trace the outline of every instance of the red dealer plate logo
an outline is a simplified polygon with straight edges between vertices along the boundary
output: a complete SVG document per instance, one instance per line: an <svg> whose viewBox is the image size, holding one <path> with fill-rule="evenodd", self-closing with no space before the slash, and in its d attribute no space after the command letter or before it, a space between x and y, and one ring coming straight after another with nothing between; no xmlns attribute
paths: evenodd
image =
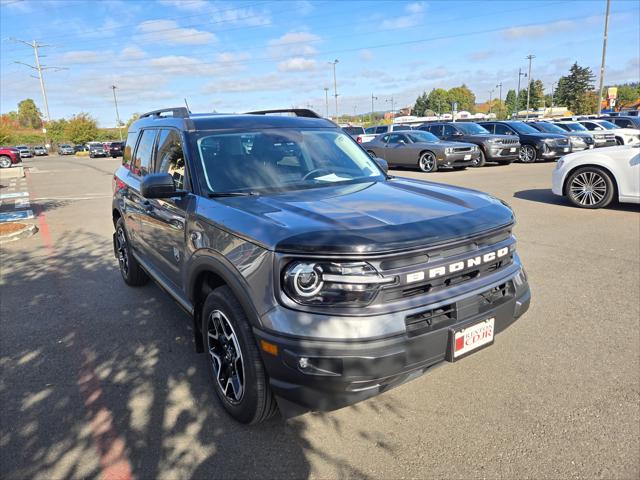
<svg viewBox="0 0 640 480"><path fill-rule="evenodd" d="M494 318L490 318L455 332L453 342L453 358L456 359L461 357L480 348L493 342L494 336Z"/></svg>

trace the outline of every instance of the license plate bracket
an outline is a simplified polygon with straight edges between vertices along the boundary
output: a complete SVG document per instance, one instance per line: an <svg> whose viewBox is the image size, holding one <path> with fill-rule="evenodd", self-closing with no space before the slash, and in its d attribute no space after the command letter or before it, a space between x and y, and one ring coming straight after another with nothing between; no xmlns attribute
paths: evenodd
<svg viewBox="0 0 640 480"><path fill-rule="evenodd" d="M452 328L449 329L449 343L447 353L447 361L454 362L485 348L493 344L495 335L495 318L493 317L468 324L464 327Z"/></svg>

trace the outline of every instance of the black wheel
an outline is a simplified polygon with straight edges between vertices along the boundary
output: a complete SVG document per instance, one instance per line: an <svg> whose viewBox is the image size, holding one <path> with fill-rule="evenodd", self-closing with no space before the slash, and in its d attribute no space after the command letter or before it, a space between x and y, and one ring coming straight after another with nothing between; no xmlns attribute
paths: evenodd
<svg viewBox="0 0 640 480"><path fill-rule="evenodd" d="M12 163L10 157L6 156L0 156L0 168L10 168Z"/></svg>
<svg viewBox="0 0 640 480"><path fill-rule="evenodd" d="M419 158L418 165L419 169L423 172L434 172L438 170L437 162L435 154L429 151L421 153Z"/></svg>
<svg viewBox="0 0 640 480"><path fill-rule="evenodd" d="M534 147L530 145L522 145L519 154L519 158L521 162L526 163L534 163L537 158L537 153Z"/></svg>
<svg viewBox="0 0 640 480"><path fill-rule="evenodd" d="M476 168L484 166L486 163L486 159L483 151L480 148L480 156L477 158L472 160L471 168L472 167Z"/></svg>
<svg viewBox="0 0 640 480"><path fill-rule="evenodd" d="M91 158L94 158L94 155L93 154L89 154L90 159Z"/></svg>
<svg viewBox="0 0 640 480"><path fill-rule="evenodd" d="M616 137L616 144L619 145L617 146L624 145L624 140L620 137Z"/></svg>
<svg viewBox="0 0 640 480"><path fill-rule="evenodd" d="M132 286L141 286L145 284L149 281L149 277L131 253L129 242L123 219L119 218L116 224L116 250L118 258L120 272L126 284Z"/></svg>
<svg viewBox="0 0 640 480"><path fill-rule="evenodd" d="M262 422L277 412L277 405L269 387L269 383L249 322L243 309L227 285L216 289L207 296L202 313L202 329L203 341L208 358L214 386L218 399L225 410L234 418L240 422L250 424Z"/></svg>
<svg viewBox="0 0 640 480"><path fill-rule="evenodd" d="M568 179L566 185L566 194L573 205L581 208L594 209L606 207L613 200L614 194L614 187L612 179L606 171L597 167L583 167L572 173Z"/></svg>

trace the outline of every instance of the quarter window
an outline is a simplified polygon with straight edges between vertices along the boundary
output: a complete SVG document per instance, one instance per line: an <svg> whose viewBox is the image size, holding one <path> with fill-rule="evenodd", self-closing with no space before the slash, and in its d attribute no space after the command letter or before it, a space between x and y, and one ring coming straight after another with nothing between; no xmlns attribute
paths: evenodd
<svg viewBox="0 0 640 480"><path fill-rule="evenodd" d="M125 147L123 151L123 156L122 165L126 167L126 168L130 168L133 150L135 149L135 144L138 137L138 132L130 132L128 134ZM62 147L66 147L69 145L62 145Z"/></svg>
<svg viewBox="0 0 640 480"><path fill-rule="evenodd" d="M151 163L153 148L157 130L144 130L141 135L133 161L133 164L131 170L135 175L144 176L148 174L151 168Z"/></svg>
<svg viewBox="0 0 640 480"><path fill-rule="evenodd" d="M155 171L158 173L168 173L172 176L177 189L184 189L185 171L185 162L180 134L176 130L170 129L164 129L159 132L158 143L156 158L156 164Z"/></svg>

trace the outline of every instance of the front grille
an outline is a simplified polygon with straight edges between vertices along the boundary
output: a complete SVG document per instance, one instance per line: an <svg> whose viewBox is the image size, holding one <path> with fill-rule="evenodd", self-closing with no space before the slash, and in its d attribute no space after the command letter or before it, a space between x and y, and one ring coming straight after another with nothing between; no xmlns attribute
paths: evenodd
<svg viewBox="0 0 640 480"><path fill-rule="evenodd" d="M418 336L427 332L446 327L454 324L457 318L456 311L456 304L452 303L438 308L428 310L405 317L405 326L408 337Z"/></svg>
<svg viewBox="0 0 640 480"><path fill-rule="evenodd" d="M519 140L515 139L501 139L501 142L499 142L503 145L514 145L519 143Z"/></svg>
<svg viewBox="0 0 640 480"><path fill-rule="evenodd" d="M568 138L564 138L562 139L555 139L553 143L557 146L563 147L567 147L570 145L570 141Z"/></svg>
<svg viewBox="0 0 640 480"><path fill-rule="evenodd" d="M454 147L454 152L459 153L465 153L471 152L473 151L473 147Z"/></svg>

